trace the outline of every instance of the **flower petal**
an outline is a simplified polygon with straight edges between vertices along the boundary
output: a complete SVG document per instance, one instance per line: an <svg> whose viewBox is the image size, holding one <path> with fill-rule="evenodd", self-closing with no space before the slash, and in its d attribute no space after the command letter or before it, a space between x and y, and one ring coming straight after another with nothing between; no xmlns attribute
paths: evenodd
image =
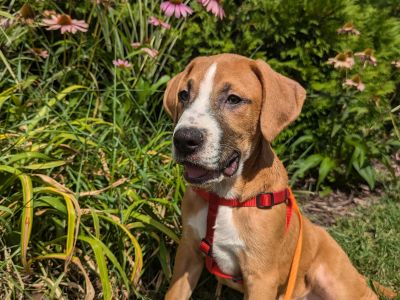
<svg viewBox="0 0 400 300"><path fill-rule="evenodd" d="M171 6L167 6L169 7L164 11L165 15L169 17L173 15L175 10L175 7L173 5L169 5Z"/></svg>

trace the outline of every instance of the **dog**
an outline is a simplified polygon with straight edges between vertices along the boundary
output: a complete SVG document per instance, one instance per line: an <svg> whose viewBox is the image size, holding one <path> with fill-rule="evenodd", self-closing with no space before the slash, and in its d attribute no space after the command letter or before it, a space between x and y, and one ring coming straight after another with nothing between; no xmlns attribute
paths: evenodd
<svg viewBox="0 0 400 300"><path fill-rule="evenodd" d="M168 82L163 101L165 110L172 118L175 124L173 135L173 156L176 162L184 166L184 177L188 185L182 201L183 236L178 247L170 287L165 296L166 300L189 299L197 283L204 265L205 255L207 268L224 284L244 293L244 298L249 300L288 299L339 300L378 299L377 295L370 289L364 277L360 275L336 241L322 228L313 224L305 217L291 217L292 209L288 202L288 178L286 170L270 146L274 138L300 114L307 93L300 84L274 71L266 62L232 54L221 54L213 56L196 58L187 67ZM216 199L222 203L236 203L235 207L223 204L210 211L211 203ZM260 207L261 194L270 200L268 207ZM294 266L294 257L301 242L298 266ZM258 200L248 207L240 207L249 199ZM290 280L293 284L290 296L285 296ZM277 204L273 196L282 198Z"/></svg>

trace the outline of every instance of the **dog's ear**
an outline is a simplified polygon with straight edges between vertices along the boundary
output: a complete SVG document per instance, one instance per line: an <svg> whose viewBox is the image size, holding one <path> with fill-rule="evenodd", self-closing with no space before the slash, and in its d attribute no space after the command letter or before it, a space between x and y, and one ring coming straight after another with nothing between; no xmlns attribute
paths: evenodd
<svg viewBox="0 0 400 300"><path fill-rule="evenodd" d="M163 101L164 108L168 114L172 117L173 121L175 122L177 121L178 111L178 95L177 97L179 85L184 73L184 71L176 75L171 79L169 81L167 84L166 91L165 89Z"/></svg>
<svg viewBox="0 0 400 300"><path fill-rule="evenodd" d="M253 70L261 82L262 88L262 94L263 100L260 118L260 125L262 133L265 139L271 143L278 134L287 126L299 116L299 115L306 96L306 92L300 84L276 72L265 62L261 60L256 60L253 66Z"/></svg>

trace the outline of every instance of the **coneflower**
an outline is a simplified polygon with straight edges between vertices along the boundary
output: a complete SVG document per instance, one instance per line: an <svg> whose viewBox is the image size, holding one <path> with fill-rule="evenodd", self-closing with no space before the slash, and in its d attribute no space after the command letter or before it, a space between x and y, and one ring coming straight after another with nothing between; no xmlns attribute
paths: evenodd
<svg viewBox="0 0 400 300"><path fill-rule="evenodd" d="M174 15L177 18L183 17L184 18L193 13L193 11L190 7L185 4L180 0L168 0L170 1L165 1L161 3L160 7L166 16L170 16Z"/></svg>

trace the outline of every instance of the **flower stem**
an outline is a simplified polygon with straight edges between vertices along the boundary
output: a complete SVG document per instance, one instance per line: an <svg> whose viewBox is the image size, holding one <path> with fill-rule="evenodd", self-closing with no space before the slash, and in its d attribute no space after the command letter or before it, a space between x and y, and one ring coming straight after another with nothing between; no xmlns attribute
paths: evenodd
<svg viewBox="0 0 400 300"><path fill-rule="evenodd" d="M66 34L64 34L64 46L63 53L64 51L63 56L63 67L66 68L66 49L67 43Z"/></svg>

